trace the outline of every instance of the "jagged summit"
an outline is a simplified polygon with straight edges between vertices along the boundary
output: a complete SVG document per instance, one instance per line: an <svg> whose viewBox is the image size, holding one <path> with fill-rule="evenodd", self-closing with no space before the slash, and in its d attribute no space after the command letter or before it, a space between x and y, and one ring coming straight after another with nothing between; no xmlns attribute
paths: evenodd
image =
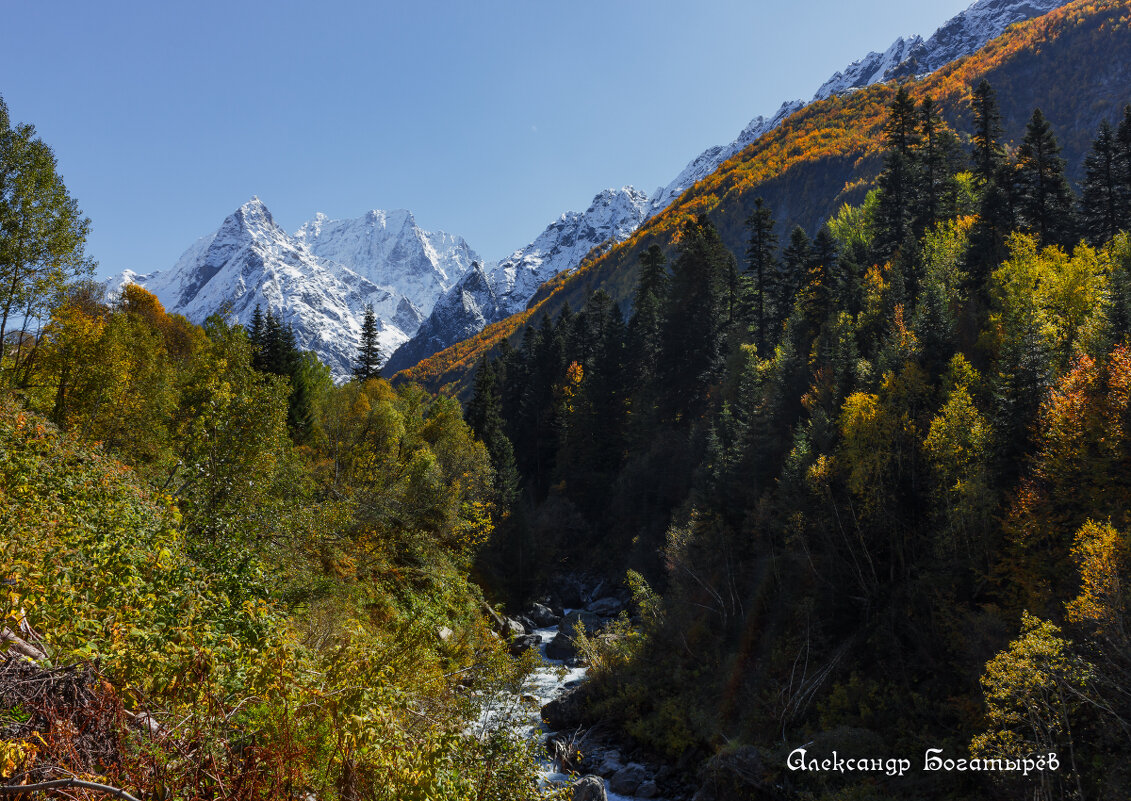
<svg viewBox="0 0 1131 801"><path fill-rule="evenodd" d="M336 220L318 213L291 237L276 224L265 204L255 196L226 218L218 230L194 243L170 270L146 275L124 272L117 282L135 281L154 291L167 307L198 321L225 307L242 322L247 322L257 302L293 324L300 344L316 351L341 378L348 375L365 305L372 302L378 315L382 352L392 354L385 371L401 370L525 307L543 281L574 267L596 246L629 238L643 222L666 208L683 193L806 105L801 99L784 103L772 117L756 116L731 143L707 149L688 164L673 181L648 196L631 187L603 190L585 212L566 212L548 226L536 239L496 264L482 261L462 237L420 229L409 210L371 211L355 219ZM1064 4L1063 0L979 0L939 28L930 38L901 37L882 53L871 53L837 73L817 90L814 101L882 81L929 73L955 59L976 51L1010 24L1045 13Z"/></svg>
<svg viewBox="0 0 1131 801"><path fill-rule="evenodd" d="M462 238L420 230L409 211L372 211L355 220L333 220L319 213L292 237L276 224L266 205L255 196L226 217L216 232L196 240L170 270L141 275L126 270L115 283L135 282L154 292L167 308L198 322L223 309L243 325L249 323L256 304L268 309L293 326L299 346L316 351L340 379L348 375L360 335L360 324L366 304L372 304L378 317L379 343L386 356L415 332L439 296L453 284L477 257Z"/></svg>

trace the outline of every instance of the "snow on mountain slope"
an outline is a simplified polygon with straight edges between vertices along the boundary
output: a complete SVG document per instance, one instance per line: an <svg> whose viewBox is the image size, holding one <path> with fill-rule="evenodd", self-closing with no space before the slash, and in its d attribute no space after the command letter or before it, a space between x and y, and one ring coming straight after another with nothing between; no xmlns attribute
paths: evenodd
<svg viewBox="0 0 1131 801"><path fill-rule="evenodd" d="M922 45L923 41L918 35L908 38L900 37L883 53L870 52L867 56L850 64L844 71L838 71L823 84L814 95L814 101L824 99L856 88L860 88L886 80L887 75L906 61L913 49Z"/></svg>
<svg viewBox="0 0 1131 801"><path fill-rule="evenodd" d="M535 242L500 263L494 270L484 268L466 275L463 281L437 302L431 314L414 337L392 356L386 368L391 372L407 368L438 351L477 333L485 326L523 308L541 282L562 271L576 267L595 238L583 237L583 247L558 248L547 266L540 265L570 215L564 215L561 220L548 228ZM817 90L812 102L881 81L929 73L957 58L974 52L1004 31L1008 24L1041 15L1064 4L1068 0L979 0L939 28L927 41L918 36L898 38L884 53L870 53L834 75ZM626 215L617 222L607 217L604 228L617 242L626 238L645 220L662 211L690 187L716 170L720 165L775 128L808 103L798 100L785 102L772 117L755 117L732 143L711 147L692 160L671 183L656 190L648 200L644 216L639 219L637 202L617 207Z"/></svg>
<svg viewBox="0 0 1131 801"><path fill-rule="evenodd" d="M991 40L1002 34L1010 24L1042 15L1065 4L1068 0L979 0L944 24L926 41L918 36L897 39L884 54L872 53L836 74L818 89L814 101L879 82L928 74L957 59L975 52Z"/></svg>
<svg viewBox="0 0 1131 801"><path fill-rule="evenodd" d="M648 196L631 186L599 192L585 213L567 212L549 226L530 244L516 251L493 267L479 267L470 272L438 302L415 336L390 357L387 367L389 373L410 367L435 352L475 334L487 325L522 310L540 285L561 271L574 268L591 249L603 243L623 241L635 231L647 216L651 208Z"/></svg>
<svg viewBox="0 0 1131 801"><path fill-rule="evenodd" d="M477 257L463 238L440 232L432 233L418 228L412 214L405 210L387 212L374 210L355 220L332 220L320 213L298 230L294 238L319 258L347 266L374 282L404 296L420 309L430 310L440 296L449 289L470 267Z"/></svg>
<svg viewBox="0 0 1131 801"><path fill-rule="evenodd" d="M625 240L647 219L668 207L679 195L807 104L799 100L785 103L772 117L756 117L731 143L710 148L691 161L673 181L648 197L630 187L600 193L585 213L566 212L531 243L497 264L482 263L461 237L420 230L409 211L373 211L354 220L332 220L320 213L289 237L256 197L227 218L218 231L195 242L171 269L148 275L122 274L117 282L134 281L152 290L169 309L199 321L225 307L242 323L248 322L256 304L271 309L292 324L301 347L313 349L341 379L349 374L365 305L372 302L378 317L382 352L392 355L385 372L403 369L525 307L540 284L564 270L573 269L595 245ZM898 38L884 53L872 53L834 75L817 90L814 101L881 81L929 73L957 58L976 51L1012 23L1037 16L1065 4L1066 0L979 0L924 40L918 36Z"/></svg>
<svg viewBox="0 0 1131 801"><path fill-rule="evenodd" d="M727 145L720 145L709 148L689 163L673 181L666 186L656 190L650 201L649 218L666 208L687 189L713 172L724 162L775 128L783 121L806 105L802 100L784 102L777 112L771 117L758 116L749 123L734 141Z"/></svg>
<svg viewBox="0 0 1131 801"><path fill-rule="evenodd" d="M275 223L267 207L255 197L226 218L217 231L194 242L171 269L140 276L127 270L115 283L134 282L153 292L171 312L179 313L198 323L221 310L247 326L257 304L274 312L293 327L299 347L314 350L340 380L348 376L358 343L365 306L372 303L377 317L380 347L386 356L414 334L438 295L466 270L475 255L461 238L421 231L407 212L371 212L358 220L332 221L319 214L293 238ZM317 252L333 255L337 260L321 256Z"/></svg>

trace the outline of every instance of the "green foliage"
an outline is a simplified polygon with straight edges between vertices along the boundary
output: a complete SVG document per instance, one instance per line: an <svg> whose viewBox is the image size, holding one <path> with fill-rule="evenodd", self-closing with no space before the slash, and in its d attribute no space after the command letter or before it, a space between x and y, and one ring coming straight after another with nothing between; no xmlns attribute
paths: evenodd
<svg viewBox="0 0 1131 801"><path fill-rule="evenodd" d="M7 384L27 384L26 375L19 375L35 357L37 328L47 316L68 282L93 271L93 264L84 254L85 241L90 225L67 190L56 170L57 162L52 149L38 138L34 127L27 124L12 124L5 102L0 97L0 341L4 349L0 357L0 378ZM14 332L11 326L16 320L22 320L23 331Z"/></svg>

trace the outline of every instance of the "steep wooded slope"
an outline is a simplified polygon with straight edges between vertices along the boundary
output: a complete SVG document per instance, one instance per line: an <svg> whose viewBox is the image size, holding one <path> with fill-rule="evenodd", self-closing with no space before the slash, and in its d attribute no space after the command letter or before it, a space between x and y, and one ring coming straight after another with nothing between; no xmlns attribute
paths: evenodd
<svg viewBox="0 0 1131 801"><path fill-rule="evenodd" d="M895 85L884 83L806 106L690 189L628 239L604 253L593 253L575 270L547 282L532 299L526 310L487 328L475 337L446 349L397 376L399 380L416 381L433 390L461 394L479 358L519 332L528 319L557 314L566 304L579 309L591 292L603 287L623 306L634 289L638 256L653 243L670 250L675 232L690 215L707 214L739 261L746 245L744 224L756 197L763 197L775 214L783 234L797 223L811 232L844 202L860 202L879 170L882 130ZM1070 166L1077 170L1101 119L1114 119L1131 96L1131 0L1081 0L1012 27L973 56L958 61L921 80L907 84L916 101L929 94L938 101L949 124L959 130L967 129L969 92L985 77L1000 95L1007 140L1019 141L1033 108L1040 107L1051 122Z"/></svg>

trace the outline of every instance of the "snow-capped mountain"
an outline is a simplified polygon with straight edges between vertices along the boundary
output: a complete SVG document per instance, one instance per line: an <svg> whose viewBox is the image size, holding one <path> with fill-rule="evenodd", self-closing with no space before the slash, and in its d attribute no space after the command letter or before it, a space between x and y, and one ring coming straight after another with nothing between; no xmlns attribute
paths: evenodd
<svg viewBox="0 0 1131 801"><path fill-rule="evenodd" d="M333 220L320 213L296 231L294 238L318 258L347 266L377 284L390 288L427 313L439 298L469 269L476 256L463 238L442 232L427 232L418 227L412 214L408 210L386 211L374 210L357 219Z"/></svg>
<svg viewBox="0 0 1131 801"><path fill-rule="evenodd" d="M533 241L496 265L476 266L438 302L415 336L393 354L386 366L389 373L410 367L422 359L481 330L486 326L522 310L540 285L560 272L574 267L598 244L622 241L632 234L648 216L651 206L650 197L630 186L619 189L608 189L598 194L585 212L567 212L552 223Z"/></svg>
<svg viewBox="0 0 1131 801"><path fill-rule="evenodd" d="M530 243L497 264L482 262L461 237L421 231L408 211L373 211L355 220L333 220L319 214L290 236L275 224L265 206L256 197L227 218L218 231L195 242L171 269L147 275L125 272L117 282L134 281L152 290L170 310L198 321L226 307L241 323L248 323L256 304L269 308L293 326L300 346L314 350L341 379L347 376L356 349L365 304L372 303L378 316L382 353L391 354L386 373L405 368L525 307L540 285L558 273L575 268L594 246L627 239L645 220L668 207L682 193L807 104L799 100L785 103L772 117L756 117L730 144L711 147L692 160L674 180L648 197L632 187L601 192L587 211L565 213ZM872 53L835 74L818 89L813 101L882 81L926 74L978 49L1013 23L1049 12L1068 0L979 0L939 28L929 39L901 37L882 53Z"/></svg>
<svg viewBox="0 0 1131 801"><path fill-rule="evenodd" d="M355 220L337 221L318 215L292 237L276 224L267 208L256 196L227 217L217 231L196 241L171 269L142 276L126 270L116 283L134 282L153 292L168 309L198 322L221 310L247 326L257 304L272 311L293 327L299 347L315 351L331 368L336 378L347 377L356 352L365 306L372 303L378 320L380 348L386 356L414 334L438 297L463 275L477 257L461 238L419 230L408 211L371 212Z"/></svg>
<svg viewBox="0 0 1131 801"><path fill-rule="evenodd" d="M944 24L925 42L920 36L900 37L882 54L873 52L833 76L820 87L813 98L818 100L883 81L926 75L959 58L971 54L1002 33L1011 24L1042 15L1065 4L1068 0L979 0Z"/></svg>

